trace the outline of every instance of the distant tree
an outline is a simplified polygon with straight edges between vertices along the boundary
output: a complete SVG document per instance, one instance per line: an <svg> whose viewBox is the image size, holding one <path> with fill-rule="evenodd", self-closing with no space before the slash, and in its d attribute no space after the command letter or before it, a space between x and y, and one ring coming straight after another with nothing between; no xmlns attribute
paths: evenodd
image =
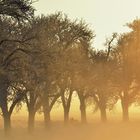
<svg viewBox="0 0 140 140"><path fill-rule="evenodd" d="M118 85L120 89L120 96L122 108L123 115L123 119L124 121L128 121L129 119L129 107L132 103L136 102L139 92L139 69L138 71L139 65L139 42L140 44L139 37L139 30L140 24L139 20L134 20L132 23L128 24L128 26L132 31L123 34L119 36L116 52L118 60L119 67L118 72L119 77L115 79L118 79Z"/></svg>
<svg viewBox="0 0 140 140"><path fill-rule="evenodd" d="M74 60L76 59L76 55L71 57L71 56L74 52L73 48L77 48L79 45L83 47L88 50L88 46L87 48L85 44L90 44L90 40L92 39L92 31L90 31L85 23L75 21L73 22L68 19L67 16L59 12L60 13L53 14L46 17L42 16L35 19L34 22L33 28L34 28L33 32L38 35L38 39L41 53L42 54L38 57L43 65L44 72L42 72L42 78L43 76L45 83L46 81L46 92L44 92L43 99L44 100L43 104L45 116L47 116L49 121L50 116L49 114L52 107L51 103L49 106L50 100L50 98L53 104L55 100L61 95L62 102L64 110L64 117L67 122L68 118L68 117L71 99L73 90L74 90L72 84L72 78L74 75L72 66L74 62L72 57L75 57ZM60 92L55 92L57 93L56 95L52 92L50 91L54 91L50 88L52 84L53 82L56 88L57 86ZM55 95L53 98L53 101L52 99L52 95ZM47 120L48 119L44 116L45 120ZM65 92L68 91L67 93Z"/></svg>
<svg viewBox="0 0 140 140"><path fill-rule="evenodd" d="M81 120L82 123L86 123L87 122L86 111L87 99L88 99L90 95L89 94L89 86L91 89L92 84L90 79L92 74L94 70L91 70L92 63L91 62L90 57L89 59L89 54L91 50L89 48L88 52L84 47L78 47L80 48L76 48L74 52L75 52L75 56L78 56L76 57L75 58L75 62L73 66L74 72L73 85L76 92L77 92L80 104Z"/></svg>
<svg viewBox="0 0 140 140"><path fill-rule="evenodd" d="M82 69L83 63L87 60L84 60L84 55L87 55L88 58L88 51L90 47L90 42L93 36L92 37L92 32L87 28L85 24L81 23L77 24L73 23L73 28L71 29L73 33L73 37L72 34L71 32L70 36L72 37L68 37L68 35L65 36L68 38L74 37L72 38L74 39L70 42L72 43L66 51L64 52L65 54L62 52L63 58L62 56L63 61L61 63L60 61L61 71L60 81L59 85L61 90L61 97L64 110L64 121L67 123L69 119L69 115L70 105L72 97L73 91L77 89L75 84L77 84L75 78L78 78L75 76L80 74L80 69ZM78 40L74 40L75 36L77 39ZM83 109L81 108L82 109L81 111L83 112ZM83 115L82 116L83 118Z"/></svg>
<svg viewBox="0 0 140 140"><path fill-rule="evenodd" d="M108 47L107 51L91 51L91 57L93 65L92 69L90 70L94 69L94 71L92 75L91 76L91 84L92 82L93 86L89 87L91 95L95 101L97 105L100 110L101 114L101 121L105 122L107 121L107 117L106 110L107 109L114 105L117 101L116 95L117 95L114 90L114 84L112 80L113 74L114 76L114 71L116 68L117 61L116 60L113 55L112 50L112 44L111 44L116 37L116 36L114 33L112 37L107 43L107 47Z"/></svg>

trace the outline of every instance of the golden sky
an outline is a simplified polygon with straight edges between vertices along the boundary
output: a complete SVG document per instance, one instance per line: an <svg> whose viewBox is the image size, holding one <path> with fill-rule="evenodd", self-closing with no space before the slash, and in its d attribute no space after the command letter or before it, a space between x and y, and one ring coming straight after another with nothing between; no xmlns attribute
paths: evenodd
<svg viewBox="0 0 140 140"><path fill-rule="evenodd" d="M68 14L70 18L74 19L77 18L81 19L82 18L94 29L96 34L96 38L94 42L94 47L98 48L102 48L105 41L105 38L111 36L112 32L118 32L118 33L122 32L127 31L127 28L123 26L126 23L131 21L137 17L140 17L140 0L38 0L34 5L37 10L36 14L40 14L42 13L46 15L47 14L52 13L58 11L62 11L67 14Z"/></svg>

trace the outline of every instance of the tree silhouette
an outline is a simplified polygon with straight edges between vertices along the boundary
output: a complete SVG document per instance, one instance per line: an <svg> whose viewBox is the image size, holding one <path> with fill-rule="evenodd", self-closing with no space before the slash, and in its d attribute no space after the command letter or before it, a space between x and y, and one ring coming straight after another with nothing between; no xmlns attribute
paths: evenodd
<svg viewBox="0 0 140 140"><path fill-rule="evenodd" d="M19 85L23 85L19 83L18 84L17 79L18 79L15 75L17 74L19 67L19 63L17 59L22 57L22 53L26 54L30 53L25 49L23 49L23 46L28 42L26 41L30 40L29 38L26 40L21 34L21 28L22 30L21 21L25 20L25 16L26 14L26 21L28 17L33 16L33 11L34 11L31 6L27 1L13 1L3 0L1 1L0 2L0 16L1 14L0 21L0 31L1 29L0 38L0 50L1 54L0 67L1 71L0 75L1 79L0 106L2 110L2 114L4 119L4 128L6 133L8 133L11 127L11 123L10 118L13 111L15 107L21 100L25 94L24 93L22 89L21 91L22 86L20 87ZM21 22L20 23L19 25L15 19L16 19ZM11 105L9 108L9 98L10 100ZM13 85L18 85L19 86L17 87L15 86L13 89ZM30 10L32 11L30 14Z"/></svg>
<svg viewBox="0 0 140 140"><path fill-rule="evenodd" d="M31 0L1 0L0 3L0 15L7 16L11 17L19 21L30 20L32 17L33 19L35 9L32 7L33 1Z"/></svg>
<svg viewBox="0 0 140 140"><path fill-rule="evenodd" d="M117 50L119 67L119 75L121 75L122 76L118 77L119 81L120 93L121 105L122 103L123 119L124 121L128 121L129 119L129 106L136 101L136 98L138 94L138 83L137 82L139 73L137 70L139 63L138 59L139 59L138 55L139 45L139 21L136 21L136 20L132 23L127 25L133 30L131 32L122 34L118 40L118 46ZM135 84L136 82L137 84Z"/></svg>
<svg viewBox="0 0 140 140"><path fill-rule="evenodd" d="M114 92L112 78L114 74L114 70L116 67L116 61L114 56L113 55L112 51L111 44L115 38L116 36L114 33L112 37L107 43L108 47L107 51L91 51L91 57L93 65L92 69L94 69L93 75L89 76L94 78L91 78L91 83L92 81L93 85L90 90L90 86L89 88L91 93L91 95L95 101L100 110L101 114L101 120L104 122L108 121L107 120L106 109L116 103L116 95Z"/></svg>

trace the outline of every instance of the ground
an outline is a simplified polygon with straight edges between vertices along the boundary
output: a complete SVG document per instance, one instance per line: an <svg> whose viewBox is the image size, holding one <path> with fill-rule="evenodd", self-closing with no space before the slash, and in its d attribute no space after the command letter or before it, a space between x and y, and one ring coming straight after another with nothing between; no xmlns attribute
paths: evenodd
<svg viewBox="0 0 140 140"><path fill-rule="evenodd" d="M61 122L53 122L52 126L50 128L46 129L45 129L42 127L43 123L39 121L37 123L36 121L36 126L35 130L32 134L28 134L27 130L25 127L21 127L23 123L25 123L19 121L17 127L14 127L9 137L5 137L4 134L2 127L0 130L0 140L5 140L3 139L10 140L140 140L140 122L131 122L127 123L119 122L111 122L103 124L98 122L99 123L90 123L86 125L81 125L80 123L74 122L73 122L67 126L66 126ZM19 124L21 123L21 126Z"/></svg>

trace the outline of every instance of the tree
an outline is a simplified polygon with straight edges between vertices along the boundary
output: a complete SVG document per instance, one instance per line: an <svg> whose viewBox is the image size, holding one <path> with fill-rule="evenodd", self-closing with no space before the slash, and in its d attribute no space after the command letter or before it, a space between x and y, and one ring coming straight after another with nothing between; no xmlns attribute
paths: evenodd
<svg viewBox="0 0 140 140"><path fill-rule="evenodd" d="M82 123L86 123L87 122L86 113L86 109L87 99L90 97L89 88L91 89L92 84L91 83L91 74L92 76L93 78L93 71L95 70L91 70L91 68L92 64L90 59L89 56L90 50L91 52L90 47L88 51L86 49L88 48L84 47L78 47L80 48L76 48L74 52L75 56L77 56L74 61L75 63L71 66L73 66L74 76L72 83L73 82L74 89L77 93L79 100L80 104L81 120Z"/></svg>
<svg viewBox="0 0 140 140"><path fill-rule="evenodd" d="M0 0L0 15L7 16L11 17L19 21L30 20L32 17L33 19L35 9L32 7L33 1L31 0Z"/></svg>
<svg viewBox="0 0 140 140"><path fill-rule="evenodd" d="M21 28L23 28L24 24L21 24L23 20L25 20L24 21L28 19L32 16L34 11L32 7L31 8L31 3L27 3L30 1L23 1L1 0L0 3L0 31L1 29L0 38L0 51L1 55L0 66L1 73L0 74L1 79L0 100L0 106L2 110L2 114L4 119L4 128L6 133L8 133L10 129L11 125L11 123L10 118L14 108L20 102L23 97L24 93L21 89L21 84L13 80L18 80L13 76L16 75L19 64L17 58L22 58L22 53L27 54L29 52L25 49L23 49L23 46L28 42L26 41L31 39L24 40L24 38L21 34ZM11 89L12 85L18 85L18 88L12 88ZM10 99L11 106L9 108L9 97ZM15 69L15 65L16 63L17 67ZM18 20L18 24L17 22L16 20Z"/></svg>
<svg viewBox="0 0 140 140"><path fill-rule="evenodd" d="M123 119L124 121L128 121L129 119L129 106L136 101L136 100L138 93L139 87L138 89L139 74L139 70L137 69L139 65L139 24L139 20L134 20L133 23L127 24L130 29L132 29L132 31L123 34L119 37L117 46L116 53L118 56L118 62L119 66L118 73L120 76L117 78L115 79L118 79L118 85L120 89L120 96L122 108L123 115ZM138 84L135 84L136 83Z"/></svg>
<svg viewBox="0 0 140 140"><path fill-rule="evenodd" d="M42 104L42 100L41 102L42 96L42 92L44 91L43 89L44 87L42 81L41 81L39 76L37 72L37 66L35 66L33 61L28 62L30 63L26 63L26 68L25 66L22 74L22 80L26 89L26 95L24 97L24 102L26 103L28 111L28 131L31 132L34 130L35 117L36 113L40 108Z"/></svg>
<svg viewBox="0 0 140 140"><path fill-rule="evenodd" d="M117 65L116 60L112 51L112 43L116 37L116 34L113 34L112 38L108 41L107 42L108 47L107 51L91 51L92 66L91 72L93 68L94 70L94 71L90 77L91 81L91 83L94 85L88 88L91 89L88 91L92 94L91 95L95 101L97 105L100 110L101 114L101 121L105 122L107 121L107 117L106 110L108 108L117 102L117 97L114 90L114 84L112 80L112 79L114 75L114 70L115 70Z"/></svg>
<svg viewBox="0 0 140 140"><path fill-rule="evenodd" d="M53 14L49 16L45 17L44 16L36 18L34 21L34 24L32 30L34 34L38 34L38 45L42 54L38 57L43 65L42 69L44 69L41 74L43 75L44 80L46 83L46 92L44 92L44 97L43 95L44 103L44 108L45 116L46 116L48 116L48 121L49 119L49 114L51 105L49 105L49 97L52 97L51 94L53 95L50 89L52 83L56 83L54 85L60 89L61 93L59 93L55 96L53 101L54 101L61 95L62 102L64 109L65 119L68 120L68 116L70 105L73 89L72 78L73 80L74 75L73 70L71 65L73 65L75 58L76 60L76 54L74 57L74 49L72 48L76 48L79 46L84 48L85 46L85 50L88 50L89 45L92 38L93 37L92 33L93 32L88 29L86 24L82 22L73 21L73 22L68 19L67 16L59 12L60 13ZM73 54L74 59L72 60L71 54L72 56ZM67 93L64 91L68 91ZM67 99L65 98L68 97ZM45 118L47 121L46 117Z"/></svg>

